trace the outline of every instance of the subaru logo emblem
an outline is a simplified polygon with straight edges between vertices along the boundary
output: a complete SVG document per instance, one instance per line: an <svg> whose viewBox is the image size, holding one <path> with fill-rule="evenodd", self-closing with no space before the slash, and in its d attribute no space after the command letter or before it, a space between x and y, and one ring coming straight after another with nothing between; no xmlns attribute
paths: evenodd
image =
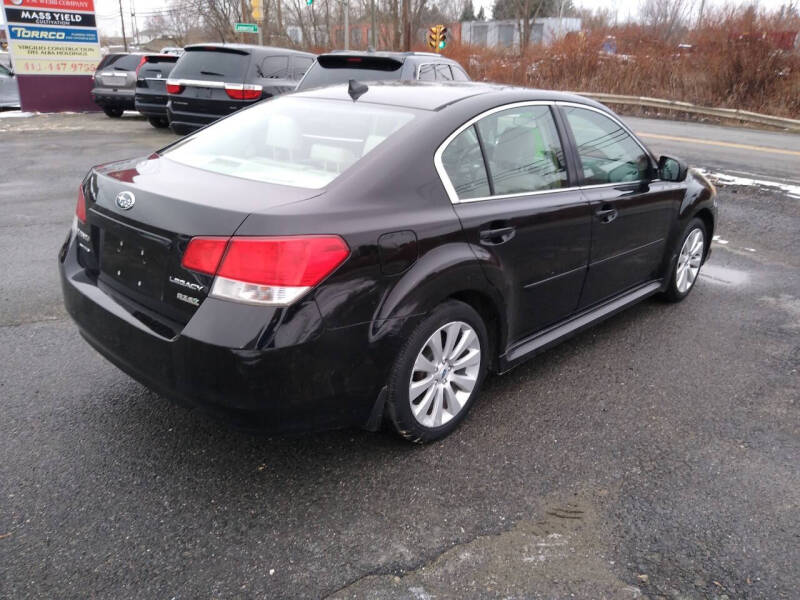
<svg viewBox="0 0 800 600"><path fill-rule="evenodd" d="M125 210L129 210L134 206L135 202L135 197L133 193L128 191L124 191L119 193L116 197L116 204L120 209Z"/></svg>

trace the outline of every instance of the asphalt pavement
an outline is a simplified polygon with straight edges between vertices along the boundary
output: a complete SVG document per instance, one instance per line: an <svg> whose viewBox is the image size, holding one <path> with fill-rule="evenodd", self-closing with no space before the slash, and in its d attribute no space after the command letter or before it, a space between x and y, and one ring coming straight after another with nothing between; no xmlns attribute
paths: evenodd
<svg viewBox="0 0 800 600"><path fill-rule="evenodd" d="M676 306L648 300L503 376L492 378L460 430L437 444L413 447L388 434L352 430L285 438L242 433L160 398L113 367L82 340L62 307L55 257L72 220L78 183L90 165L149 152L176 139L136 117L113 121L99 114L0 118L0 251L3 261L0 295L0 598L676 598L798 598L800 553L800 200L791 189L758 185L719 185L720 219L712 255L689 299ZM798 178L800 136L676 122L627 119L654 151L682 156L713 173L745 173L780 182Z"/></svg>

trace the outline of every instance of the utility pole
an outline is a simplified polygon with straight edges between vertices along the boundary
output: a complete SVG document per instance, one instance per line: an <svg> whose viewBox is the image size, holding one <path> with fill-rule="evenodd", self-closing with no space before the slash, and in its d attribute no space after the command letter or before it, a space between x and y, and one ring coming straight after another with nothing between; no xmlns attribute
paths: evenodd
<svg viewBox="0 0 800 600"><path fill-rule="evenodd" d="M349 51L349 41L350 37L349 24L349 0L343 0L342 4L344 12L344 49Z"/></svg>
<svg viewBox="0 0 800 600"><path fill-rule="evenodd" d="M375 4L375 0L371 0L370 4L371 8L371 45L373 50L377 50L376 35L376 25Z"/></svg>
<svg viewBox="0 0 800 600"><path fill-rule="evenodd" d="M409 12L409 4L410 0L402 0L403 4L403 13L402 17L403 21L403 29L404 47L405 51L410 51L411 47L410 33L411 33L410 27Z"/></svg>
<svg viewBox="0 0 800 600"><path fill-rule="evenodd" d="M121 22L123 42L125 52L128 52L128 48L125 30L124 16L122 4L122 0L119 0L119 5Z"/></svg>
<svg viewBox="0 0 800 600"><path fill-rule="evenodd" d="M130 8L131 12L132 28L132 40L134 40L137 47L139 47L141 43L140 41L138 25L136 18L134 0L131 0L131 4Z"/></svg>
<svg viewBox="0 0 800 600"><path fill-rule="evenodd" d="M701 0L699 10L698 16L697 23L696 27L699 29L702 25L702 23L704 8L705 0Z"/></svg>

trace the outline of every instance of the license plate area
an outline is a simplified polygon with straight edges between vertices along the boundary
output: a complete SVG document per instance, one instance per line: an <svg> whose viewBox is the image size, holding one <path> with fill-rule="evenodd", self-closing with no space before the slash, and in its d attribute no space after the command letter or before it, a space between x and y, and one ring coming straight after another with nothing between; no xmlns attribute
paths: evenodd
<svg viewBox="0 0 800 600"><path fill-rule="evenodd" d="M121 227L104 230L101 260L101 271L117 286L122 286L134 292L156 300L162 300L169 247L168 241L130 229Z"/></svg>

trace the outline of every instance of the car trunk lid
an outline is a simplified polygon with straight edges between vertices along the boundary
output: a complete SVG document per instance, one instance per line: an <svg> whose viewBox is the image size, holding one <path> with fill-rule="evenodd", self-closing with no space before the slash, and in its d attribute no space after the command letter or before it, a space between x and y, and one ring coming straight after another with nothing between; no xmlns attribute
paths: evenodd
<svg viewBox="0 0 800 600"><path fill-rule="evenodd" d="M79 225L79 258L82 264L97 277L98 284L140 313L170 329L185 324L208 294L213 277L184 269L181 260L190 239L197 236L231 237L249 214L317 195L319 191L254 182L204 171L154 155L148 158L115 163L96 168L87 184L87 220Z"/></svg>

